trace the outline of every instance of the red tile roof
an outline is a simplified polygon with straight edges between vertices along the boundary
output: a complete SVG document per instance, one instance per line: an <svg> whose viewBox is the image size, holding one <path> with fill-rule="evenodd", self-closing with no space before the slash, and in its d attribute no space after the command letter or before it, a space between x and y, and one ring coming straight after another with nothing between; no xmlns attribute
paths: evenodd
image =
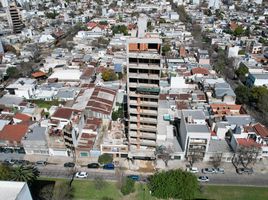
<svg viewBox="0 0 268 200"><path fill-rule="evenodd" d="M240 146L249 147L259 147L262 145L257 143L252 139L240 138L239 139L238 137L237 141Z"/></svg>
<svg viewBox="0 0 268 200"><path fill-rule="evenodd" d="M268 137L268 128L263 125L259 123L257 123L257 124L253 126L253 127L257 134L261 136L262 137Z"/></svg>
<svg viewBox="0 0 268 200"><path fill-rule="evenodd" d="M31 77L37 78L41 77L46 76L46 73L45 73L41 71L37 71L39 72L35 72L31 74L33 76Z"/></svg>
<svg viewBox="0 0 268 200"><path fill-rule="evenodd" d="M16 113L13 118L16 119L18 119L22 121L31 121L31 117L25 114L20 113Z"/></svg>
<svg viewBox="0 0 268 200"><path fill-rule="evenodd" d="M208 75L209 74L209 70L207 68L199 67L195 67L197 68L193 68L191 71L192 74L199 74Z"/></svg>
<svg viewBox="0 0 268 200"><path fill-rule="evenodd" d="M74 112L82 112L80 111L75 109L67 108L58 108L52 116L52 118L57 118L70 120L73 113Z"/></svg>
<svg viewBox="0 0 268 200"><path fill-rule="evenodd" d="M9 141L14 142L12 141L20 142L21 140L26 134L28 130L28 125L16 124L18 125L8 125L4 126L4 127L0 133L0 140Z"/></svg>

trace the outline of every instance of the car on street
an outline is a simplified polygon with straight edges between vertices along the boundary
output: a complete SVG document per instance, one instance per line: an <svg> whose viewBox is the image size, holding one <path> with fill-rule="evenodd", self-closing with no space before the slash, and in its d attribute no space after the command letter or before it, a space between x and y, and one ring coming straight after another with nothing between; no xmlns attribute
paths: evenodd
<svg viewBox="0 0 268 200"><path fill-rule="evenodd" d="M17 161L18 160L12 159L5 159L4 162L5 164L10 165L14 165Z"/></svg>
<svg viewBox="0 0 268 200"><path fill-rule="evenodd" d="M251 168L237 168L237 170L236 170L238 174L253 174L253 169Z"/></svg>
<svg viewBox="0 0 268 200"><path fill-rule="evenodd" d="M46 166L48 164L47 161L45 161L39 160L41 161L37 161L36 160L35 165L40 166Z"/></svg>
<svg viewBox="0 0 268 200"><path fill-rule="evenodd" d="M87 178L88 177L88 173L86 172L77 172L75 176L77 178Z"/></svg>
<svg viewBox="0 0 268 200"><path fill-rule="evenodd" d="M113 163L107 163L109 164L105 164L103 167L103 169L110 170L114 170L115 167Z"/></svg>
<svg viewBox="0 0 268 200"><path fill-rule="evenodd" d="M97 163L91 163L86 166L89 168L99 168L101 166Z"/></svg>
<svg viewBox="0 0 268 200"><path fill-rule="evenodd" d="M187 168L186 171L193 173L198 173L199 171L197 167L189 167L191 168Z"/></svg>
<svg viewBox="0 0 268 200"><path fill-rule="evenodd" d="M216 173L216 170L213 168L204 168L203 170L202 168L202 173L207 174L211 174Z"/></svg>
<svg viewBox="0 0 268 200"><path fill-rule="evenodd" d="M209 178L206 176L199 176L197 180L200 182L209 182Z"/></svg>
<svg viewBox="0 0 268 200"><path fill-rule="evenodd" d="M64 167L68 167L71 168L75 166L75 163L71 162L66 162L68 163L64 163Z"/></svg>
<svg viewBox="0 0 268 200"><path fill-rule="evenodd" d="M129 178L135 181L139 181L140 180L140 176L138 175L128 175L127 178Z"/></svg>
<svg viewBox="0 0 268 200"><path fill-rule="evenodd" d="M225 172L226 171L222 168L216 168L215 171L217 174L224 174Z"/></svg>

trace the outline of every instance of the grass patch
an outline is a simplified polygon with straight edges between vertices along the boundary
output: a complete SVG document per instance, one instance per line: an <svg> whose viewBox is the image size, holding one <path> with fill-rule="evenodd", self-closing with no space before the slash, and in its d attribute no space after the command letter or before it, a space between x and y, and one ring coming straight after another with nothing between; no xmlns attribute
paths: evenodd
<svg viewBox="0 0 268 200"><path fill-rule="evenodd" d="M268 188L266 187L257 187L237 186L230 186L209 185L205 186L204 187L204 191L203 193L198 195L197 198L211 199L222 200L252 200L256 199L260 200L264 200L268 199Z"/></svg>
<svg viewBox="0 0 268 200"><path fill-rule="evenodd" d="M129 195L123 196L116 186L116 183L107 181L104 188L97 190L95 187L93 180L74 180L72 185L73 189L72 194L74 200L101 200L105 197L109 197L115 200L159 200L156 198L151 196L146 184L136 183L135 186L135 192ZM203 185L203 192L196 195L196 199L200 199L231 200L253 200L257 199L260 200L264 200L268 199L268 187L261 187L239 186L230 186L208 185ZM46 180L55 181L54 190L54 198L62 190L61 185L63 183L69 183L70 180L64 179L42 178L38 180Z"/></svg>
<svg viewBox="0 0 268 200"><path fill-rule="evenodd" d="M51 106L57 106L63 102L61 102L57 100L48 101L42 100L37 99L39 100L33 100L29 101L35 104L39 107L42 108L47 108L45 109L49 110Z"/></svg>
<svg viewBox="0 0 268 200"><path fill-rule="evenodd" d="M90 200L88 199L96 200L100 200L104 197L109 197L115 199L113 200L118 200L122 198L122 194L120 192L116 187L115 183L113 182L107 182L106 186L103 188L99 190L96 189L94 185L94 182L92 181L75 180L72 185L74 190L74 191L73 195L75 200Z"/></svg>

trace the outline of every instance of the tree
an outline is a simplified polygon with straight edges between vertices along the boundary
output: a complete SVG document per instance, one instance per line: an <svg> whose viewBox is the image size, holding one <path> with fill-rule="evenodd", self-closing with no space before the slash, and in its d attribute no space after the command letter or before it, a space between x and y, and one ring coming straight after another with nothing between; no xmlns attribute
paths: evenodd
<svg viewBox="0 0 268 200"><path fill-rule="evenodd" d="M238 26L234 31L234 33L233 31L234 36L241 36L244 32L243 27L242 26Z"/></svg>
<svg viewBox="0 0 268 200"><path fill-rule="evenodd" d="M246 80L246 74L249 72L247 67L245 65L241 64L237 70L235 72L239 79L243 82L247 81Z"/></svg>
<svg viewBox="0 0 268 200"><path fill-rule="evenodd" d="M237 167L241 164L244 168L248 168L249 165L254 165L256 162L259 155L261 151L261 148L259 146L255 145L250 145L252 146L240 146L236 152L233 158L233 164Z"/></svg>
<svg viewBox="0 0 268 200"><path fill-rule="evenodd" d="M124 35L128 35L128 30L126 26L124 25L116 25L112 27L113 36L115 34L123 33Z"/></svg>
<svg viewBox="0 0 268 200"><path fill-rule="evenodd" d="M112 120L115 121L119 118L120 119L122 119L124 116L123 110L123 106L121 104L118 109L118 110L112 112Z"/></svg>
<svg viewBox="0 0 268 200"><path fill-rule="evenodd" d="M125 174L121 167L117 167L119 168L116 168L115 172L116 180L116 185L118 189L121 189L124 183L125 178Z"/></svg>
<svg viewBox="0 0 268 200"><path fill-rule="evenodd" d="M30 185L36 180L40 173L37 168L36 168L33 166L26 166L20 165L13 168L12 169L10 175L10 180L14 181L18 181L27 182L29 186Z"/></svg>
<svg viewBox="0 0 268 200"><path fill-rule="evenodd" d="M237 103L242 104L247 104L249 103L250 93L250 89L247 87L243 85L239 85L235 90L236 98Z"/></svg>
<svg viewBox="0 0 268 200"><path fill-rule="evenodd" d="M267 94L268 94L268 89L264 86L257 86L259 87L254 87L251 89L250 100L250 101L255 103L259 103L259 99L263 96Z"/></svg>
<svg viewBox="0 0 268 200"><path fill-rule="evenodd" d="M222 153L216 153L213 155L212 164L214 168L218 168L220 166L222 157Z"/></svg>
<svg viewBox="0 0 268 200"><path fill-rule="evenodd" d="M123 182L123 184L120 190L121 191L123 195L127 195L135 191L135 184L134 180L130 179L131 178L126 178Z"/></svg>
<svg viewBox="0 0 268 200"><path fill-rule="evenodd" d="M117 76L115 72L113 72L115 71L109 68L107 68L103 70L102 75L102 79L105 81L112 81L117 80Z"/></svg>
<svg viewBox="0 0 268 200"><path fill-rule="evenodd" d="M149 189L152 193L151 194L156 197L162 199L174 198L175 199L192 199L196 196L195 195L198 190L198 183L195 175L192 174L188 172L187 172L180 169L176 170L171 170L167 171L159 172L153 175L149 178L149 182L148 185Z"/></svg>
<svg viewBox="0 0 268 200"><path fill-rule="evenodd" d="M169 44L165 44L164 46L163 44L162 51L163 55L165 55L172 50L171 49L171 48Z"/></svg>
<svg viewBox="0 0 268 200"><path fill-rule="evenodd" d="M10 180L10 178L11 168L9 166L2 164L0 164L0 180Z"/></svg>
<svg viewBox="0 0 268 200"><path fill-rule="evenodd" d="M103 189L106 185L106 183L104 179L102 179L104 178L100 176L96 176L94 179L94 185L97 190L99 190Z"/></svg>
<svg viewBox="0 0 268 200"><path fill-rule="evenodd" d="M52 11L54 12L49 12L45 13L45 16L50 19L54 19L60 14L58 13L54 10Z"/></svg>
<svg viewBox="0 0 268 200"><path fill-rule="evenodd" d="M52 200L58 200L62 199L67 200L72 200L73 198L73 187L70 187L68 183L69 182L59 182L58 188L60 188L60 191L59 189L54 192Z"/></svg>
<svg viewBox="0 0 268 200"><path fill-rule="evenodd" d="M99 156L98 161L100 164L107 164L112 162L113 160L113 159L112 155L108 154L103 154Z"/></svg>
<svg viewBox="0 0 268 200"><path fill-rule="evenodd" d="M171 158L171 154L174 152L170 146L167 147L163 146L159 146L157 147L156 148L156 156L164 161L166 168L168 165L168 163Z"/></svg>
<svg viewBox="0 0 268 200"><path fill-rule="evenodd" d="M9 67L6 71L6 75L10 78L19 78L21 75L19 70L15 67Z"/></svg>

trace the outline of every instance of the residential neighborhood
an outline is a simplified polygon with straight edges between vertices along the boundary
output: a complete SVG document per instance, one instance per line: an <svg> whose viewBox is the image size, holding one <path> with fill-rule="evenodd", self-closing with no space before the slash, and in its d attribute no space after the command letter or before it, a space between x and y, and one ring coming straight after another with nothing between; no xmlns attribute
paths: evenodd
<svg viewBox="0 0 268 200"><path fill-rule="evenodd" d="M43 199L47 200L80 199L112 200L123 199L267 199L268 169L268 2L263 0L61 0L0 0L0 184L4 199Z"/></svg>

